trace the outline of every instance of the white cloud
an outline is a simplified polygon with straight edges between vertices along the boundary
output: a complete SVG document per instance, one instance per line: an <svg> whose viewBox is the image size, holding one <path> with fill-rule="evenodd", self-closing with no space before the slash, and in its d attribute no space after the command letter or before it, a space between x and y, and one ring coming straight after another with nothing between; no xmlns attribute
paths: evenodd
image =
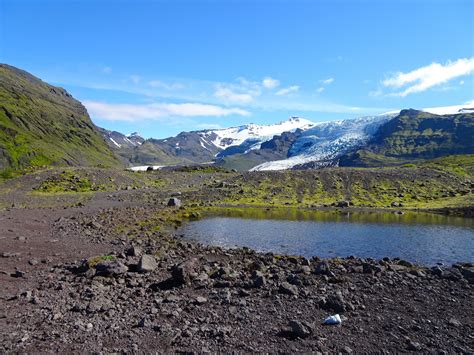
<svg viewBox="0 0 474 355"><path fill-rule="evenodd" d="M333 81L334 83L334 78L330 77L330 78L320 80L320 83L324 85L328 85L332 83Z"/></svg>
<svg viewBox="0 0 474 355"><path fill-rule="evenodd" d="M112 68L107 66L103 68L102 67L102 72L107 73L107 74L112 72Z"/></svg>
<svg viewBox="0 0 474 355"><path fill-rule="evenodd" d="M464 58L453 61L449 61L444 65L435 62L427 66L422 67L406 73L399 72L381 82L386 87L394 89L401 89L401 91L392 93L389 95L405 97L410 94L415 93L422 92L430 88L446 83L452 79L471 74L474 70L474 57L470 58Z"/></svg>
<svg viewBox="0 0 474 355"><path fill-rule="evenodd" d="M285 88L282 89L277 92L276 93L275 95L281 96L285 95L299 91L299 86L295 85Z"/></svg>
<svg viewBox="0 0 474 355"><path fill-rule="evenodd" d="M326 89L324 87L319 87L316 91L318 92L316 93L321 93Z"/></svg>
<svg viewBox="0 0 474 355"><path fill-rule="evenodd" d="M141 78L139 75L130 75L130 77L129 77L131 81L135 84L138 84L140 82Z"/></svg>
<svg viewBox="0 0 474 355"><path fill-rule="evenodd" d="M232 103L245 104L249 103L253 101L253 96L249 93L238 93L227 87L226 87L219 85L218 86L214 94L215 97L220 99L226 102Z"/></svg>
<svg viewBox="0 0 474 355"><path fill-rule="evenodd" d="M262 84L265 88L269 89L273 89L279 86L280 84L279 80L270 77L266 77L262 80Z"/></svg>
<svg viewBox="0 0 474 355"><path fill-rule="evenodd" d="M214 97L225 103L244 104L248 104L254 101L255 98L261 95L261 87L260 83L247 80L247 79L241 77L237 79L237 83L216 83L215 88Z"/></svg>
<svg viewBox="0 0 474 355"><path fill-rule="evenodd" d="M128 121L130 122L148 120L158 120L163 118L176 117L220 116L226 116L234 114L239 115L249 115L249 112L238 108L226 108L214 105L195 103L182 103L178 104L172 103L134 104L114 104L102 102L90 101L85 101L84 104L92 117L113 121Z"/></svg>

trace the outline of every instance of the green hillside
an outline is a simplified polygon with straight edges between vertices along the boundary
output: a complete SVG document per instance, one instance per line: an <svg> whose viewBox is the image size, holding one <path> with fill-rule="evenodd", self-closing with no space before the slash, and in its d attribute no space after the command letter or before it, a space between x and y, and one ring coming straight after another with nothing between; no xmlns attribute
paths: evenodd
<svg viewBox="0 0 474 355"><path fill-rule="evenodd" d="M8 168L17 169L49 165L90 166L119 166L120 164L91 120L84 106L62 88L52 86L24 71L5 64L0 64L0 170Z"/></svg>
<svg viewBox="0 0 474 355"><path fill-rule="evenodd" d="M464 113L453 115L437 115L415 110L402 110L400 115L381 126L372 141L366 146L354 152L342 156L339 162L341 166L358 166L363 167L397 165L410 162L427 160L450 155L474 153L474 113Z"/></svg>

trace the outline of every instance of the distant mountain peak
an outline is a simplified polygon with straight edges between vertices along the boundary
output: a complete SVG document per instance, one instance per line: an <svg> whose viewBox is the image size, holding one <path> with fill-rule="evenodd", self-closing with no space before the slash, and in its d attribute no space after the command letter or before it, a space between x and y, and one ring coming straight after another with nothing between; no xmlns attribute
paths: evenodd
<svg viewBox="0 0 474 355"><path fill-rule="evenodd" d="M140 137L140 138L142 137L140 133L138 132L133 132L128 134L125 136L129 138L134 137Z"/></svg>

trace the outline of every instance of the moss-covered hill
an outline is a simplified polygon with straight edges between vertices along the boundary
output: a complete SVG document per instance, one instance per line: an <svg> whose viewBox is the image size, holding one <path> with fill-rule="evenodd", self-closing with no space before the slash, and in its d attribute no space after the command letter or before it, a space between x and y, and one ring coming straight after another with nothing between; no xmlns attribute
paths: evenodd
<svg viewBox="0 0 474 355"><path fill-rule="evenodd" d="M356 166L365 167L399 165L405 163L431 159L448 155L467 154L474 154L474 113L463 113L452 115L437 115L411 109L401 111L400 115L381 126L371 142L366 146L356 151L341 157L339 162L341 166Z"/></svg>
<svg viewBox="0 0 474 355"><path fill-rule="evenodd" d="M88 166L119 166L120 164L91 120L84 106L62 88L52 86L24 71L5 64L0 64L0 170L9 169L20 169L30 167L51 165Z"/></svg>

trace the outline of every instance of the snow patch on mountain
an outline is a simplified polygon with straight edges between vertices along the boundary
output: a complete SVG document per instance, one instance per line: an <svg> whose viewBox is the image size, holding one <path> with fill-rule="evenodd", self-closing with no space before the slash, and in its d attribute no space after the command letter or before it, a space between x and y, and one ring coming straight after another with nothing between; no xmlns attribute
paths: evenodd
<svg viewBox="0 0 474 355"><path fill-rule="evenodd" d="M116 142L112 137L109 137L110 141L114 144L119 148L122 146Z"/></svg>
<svg viewBox="0 0 474 355"><path fill-rule="evenodd" d="M471 102L466 105L447 106L443 107L426 108L422 109L422 111L434 114L441 115L453 114L468 113L474 113L474 103L472 102Z"/></svg>

